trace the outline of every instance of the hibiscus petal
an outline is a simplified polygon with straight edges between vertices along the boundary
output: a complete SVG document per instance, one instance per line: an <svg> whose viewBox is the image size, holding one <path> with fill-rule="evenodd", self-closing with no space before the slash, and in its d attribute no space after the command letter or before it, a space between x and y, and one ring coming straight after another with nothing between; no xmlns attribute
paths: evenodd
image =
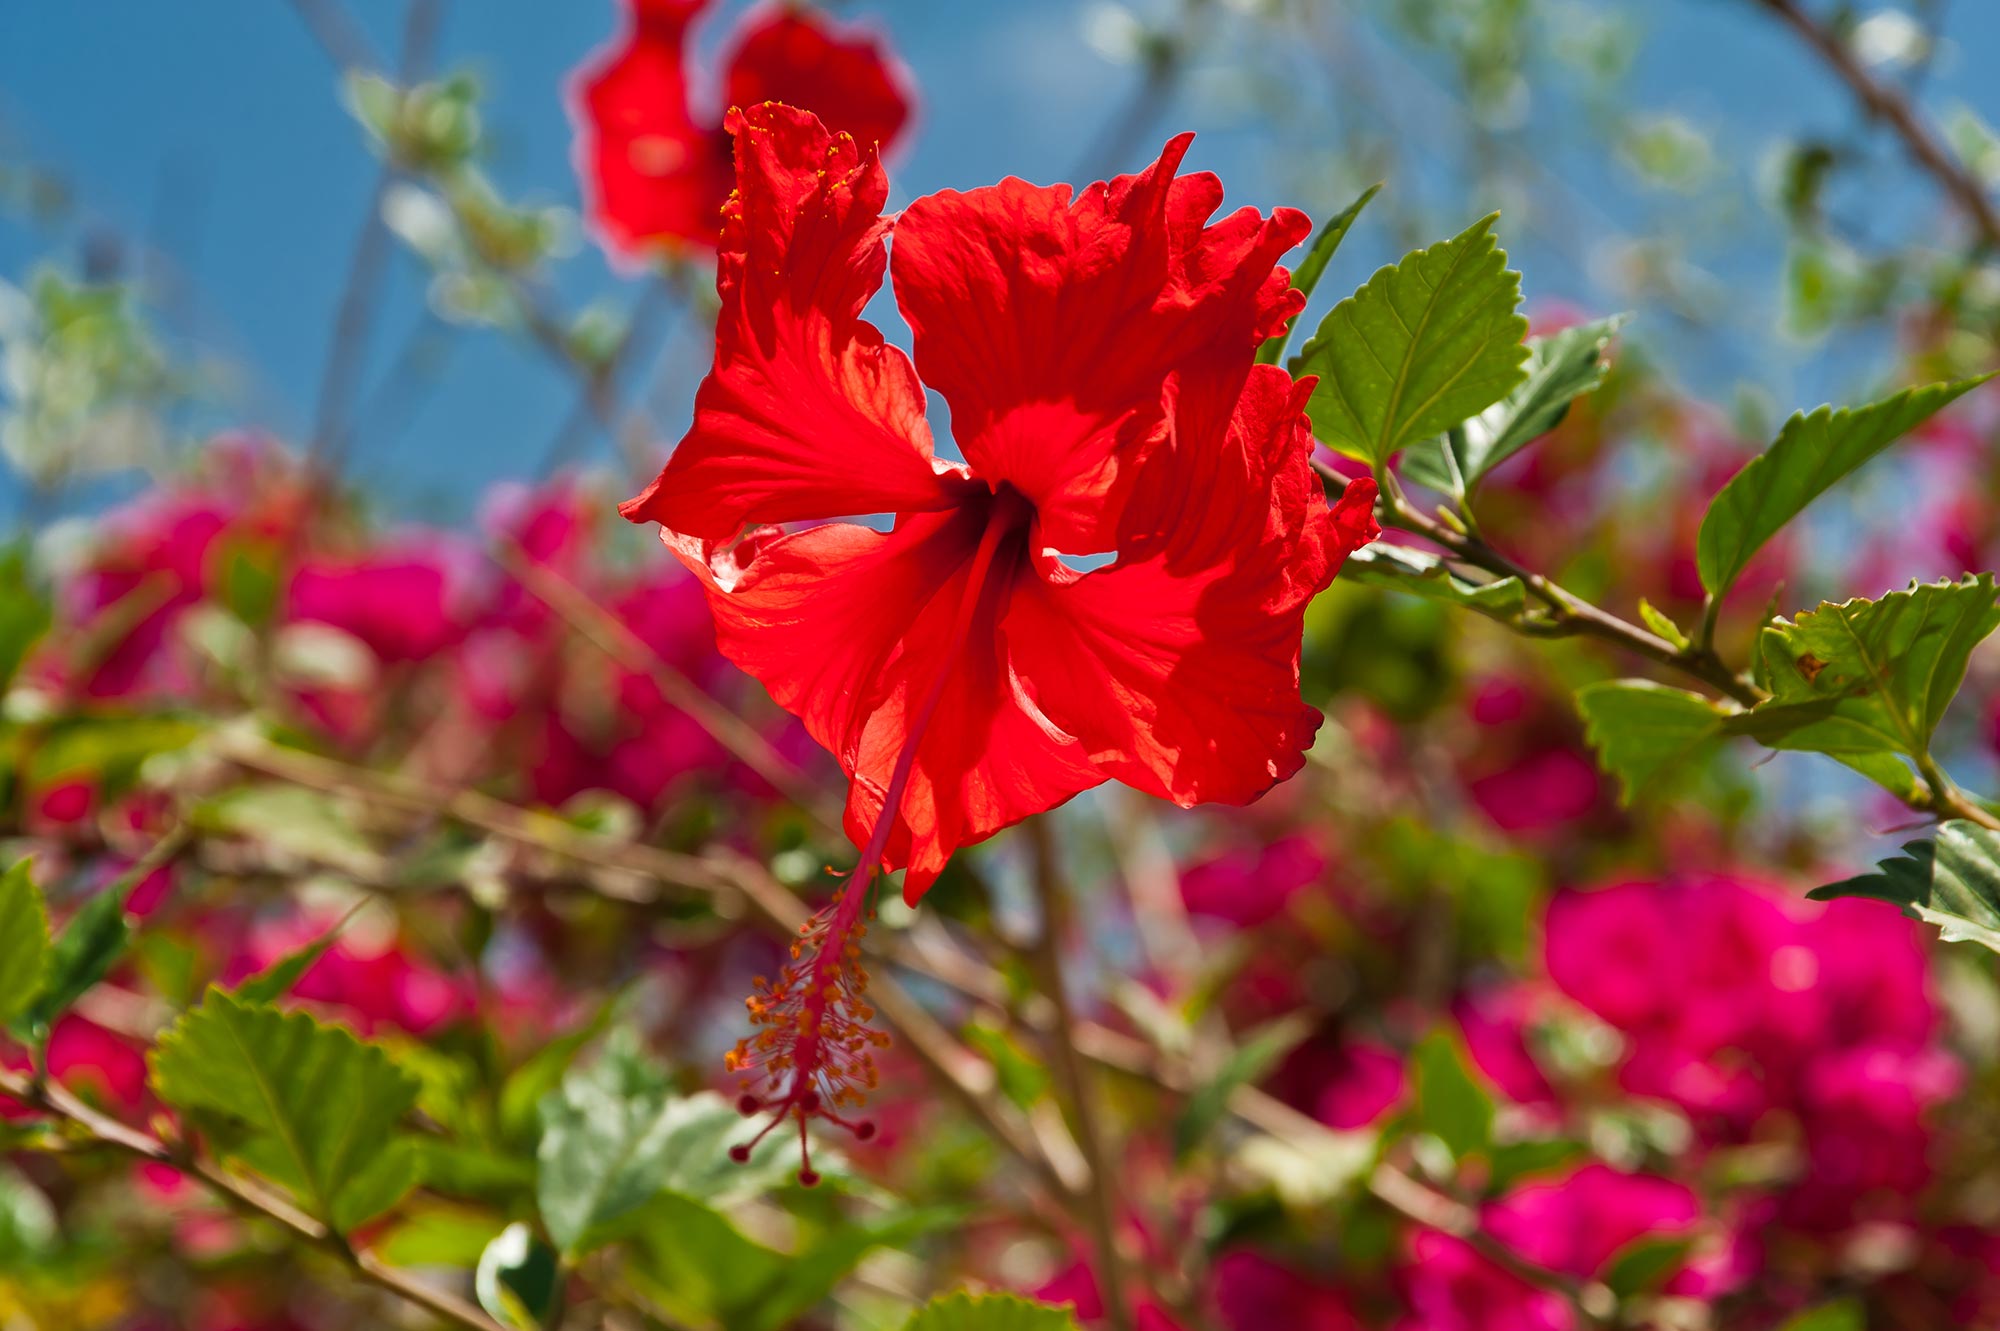
<svg viewBox="0 0 2000 1331"><path fill-rule="evenodd" d="M1302 412L1311 383L1296 384L1278 367L1258 366L1233 400L1230 373L1179 378L1168 391L1175 426L1171 438L1135 479L1115 565L1079 575L1056 566L1049 581L1023 580L1003 627L1012 660L1048 717L1077 734L1106 774L1186 806L1201 802L1246 803L1297 770L1322 717L1299 698L1299 652L1305 606L1330 581L1349 552L1374 536L1372 482L1354 481L1336 510L1329 511L1309 465L1310 436Z"/></svg>
<svg viewBox="0 0 2000 1331"><path fill-rule="evenodd" d="M777 8L750 20L729 63L726 81L728 107L752 107L772 100L811 110L830 130L850 134L857 143L888 149L908 122L911 110L908 75L880 40L865 32L824 23L817 11Z"/></svg>
<svg viewBox="0 0 2000 1331"><path fill-rule="evenodd" d="M1221 183L1211 174L1174 175L1192 136L1181 136L1146 172L1088 186L1074 201L1069 186L1038 187L1016 179L964 193L945 191L916 200L896 222L892 259L897 300L914 333L916 359L925 381L950 403L954 433L974 471L990 481L1009 481L1036 503L1045 542L1079 555L1111 549L1120 495L1139 452L1159 437L1162 384L1171 373L1213 360L1247 365L1252 349L1301 307L1276 259L1309 233L1305 215L1283 208L1266 218L1247 208L1206 226L1222 199Z"/></svg>
<svg viewBox="0 0 2000 1331"><path fill-rule="evenodd" d="M574 101L573 118L579 122L575 160L593 226L614 253L634 258L656 241L679 240L710 249L715 243L729 177L727 143L712 125L699 125L690 114L685 63L686 32L707 0L632 0L632 21L620 45L584 71Z"/></svg>
<svg viewBox="0 0 2000 1331"><path fill-rule="evenodd" d="M699 540L667 534L668 547L700 576L710 596L720 650L798 717L852 778L845 823L858 846L871 834L915 712L940 676L947 684L922 738L888 846L887 867L908 866L904 894L916 901L958 846L975 842L1104 780L1073 739L1046 721L993 648L1000 616L1026 552L1014 544L989 573L964 649L954 655L949 641L989 507L975 499L953 513L906 516L891 533L840 522L792 534L758 533L739 548L713 556Z"/></svg>
<svg viewBox="0 0 2000 1331"><path fill-rule="evenodd" d="M654 483L620 509L631 521L653 522L716 545L733 539L748 525L947 508L965 486L957 469L934 462L922 391L908 360L859 315L883 279L886 179L873 149L860 150L847 135L832 135L810 114L769 103L730 116L736 138L737 188L725 210L717 279L721 301L714 366L698 392L692 426Z"/></svg>

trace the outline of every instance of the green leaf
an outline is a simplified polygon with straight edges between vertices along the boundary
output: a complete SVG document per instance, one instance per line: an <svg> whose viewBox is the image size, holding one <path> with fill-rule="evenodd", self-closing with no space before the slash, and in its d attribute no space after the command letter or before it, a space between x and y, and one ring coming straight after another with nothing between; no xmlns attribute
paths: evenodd
<svg viewBox="0 0 2000 1331"><path fill-rule="evenodd" d="M18 1020L18 1028L27 1030L35 1039L44 1039L57 1018L103 977L123 953L132 935L123 907L131 882L128 876L102 888L72 915L50 950L44 981L39 993Z"/></svg>
<svg viewBox="0 0 2000 1331"><path fill-rule="evenodd" d="M1687 758L1722 736L1729 713L1699 695L1643 680L1620 680L1589 685L1577 690L1576 701L1585 724L1587 738L1605 769L1619 779L1623 802L1629 804Z"/></svg>
<svg viewBox="0 0 2000 1331"><path fill-rule="evenodd" d="M535 1237L527 1225L518 1222L507 1227L486 1246L479 1259L475 1277L475 1291L482 1307L504 1326L520 1331L541 1331L555 1311L561 1292L560 1265L555 1252Z"/></svg>
<svg viewBox="0 0 2000 1331"><path fill-rule="evenodd" d="M1771 747L1829 753L1875 776L1868 768L1892 753L1923 761L1935 729L1962 681L1972 649L2000 624L1991 573L1953 583L1916 584L1873 601L1858 599L1839 604L1829 603L1763 630L1758 644L1762 675L1772 697L1726 725L1727 732L1746 734Z"/></svg>
<svg viewBox="0 0 2000 1331"><path fill-rule="evenodd" d="M1687 635L1674 620L1651 604L1647 599L1640 597L1637 608L1641 618L1647 628L1678 650L1685 651L1691 644Z"/></svg>
<svg viewBox="0 0 2000 1331"><path fill-rule="evenodd" d="M1454 239L1439 243L1378 271L1359 292L1331 310L1292 365L1294 372L1321 376L1308 405L1317 436L1336 450L1372 464L1384 463L1397 451L1467 420L1512 392L1526 377L1525 319L1514 312L1520 300L1519 274L1508 271L1491 229L1496 215L1485 218Z"/></svg>
<svg viewBox="0 0 2000 1331"><path fill-rule="evenodd" d="M1403 457L1402 472L1411 479L1462 498L1496 466L1559 424L1576 398L1597 390L1609 368L1603 354L1629 316L1619 315L1527 341L1527 379L1504 398L1465 422L1462 429L1415 445Z"/></svg>
<svg viewBox="0 0 2000 1331"><path fill-rule="evenodd" d="M646 1060L635 1039L623 1031L590 1069L570 1074L541 1105L543 1132L538 1155L538 1197L544 1223L566 1258L606 1241L606 1227L666 1188L705 1201L739 1191L770 1186L789 1172L784 1134L772 1134L744 1166L728 1158L729 1146L744 1135L744 1120L726 1100L712 1093L683 1097L672 1094L664 1072Z"/></svg>
<svg viewBox="0 0 2000 1331"><path fill-rule="evenodd" d="M196 812L195 820L202 828L254 839L276 850L316 864L341 869L367 880L379 878L385 869L381 858L332 796L296 785L250 786L226 793L204 803Z"/></svg>
<svg viewBox="0 0 2000 1331"><path fill-rule="evenodd" d="M25 859L16 862L0 875L0 1027L4 1027L28 1009L43 985L50 962L50 934L45 905L32 877L31 861Z"/></svg>
<svg viewBox="0 0 2000 1331"><path fill-rule="evenodd" d="M1204 1141L1226 1115L1229 1097L1242 1086L1254 1084L1270 1073L1311 1031L1311 1022L1296 1012L1265 1024L1236 1047L1214 1077L1197 1086L1174 1125L1173 1141L1176 1160L1184 1160Z"/></svg>
<svg viewBox="0 0 2000 1331"><path fill-rule="evenodd" d="M1693 1238L1686 1236L1646 1236L1633 1241L1614 1254L1603 1278L1603 1283L1620 1299L1654 1290L1682 1268L1693 1245Z"/></svg>
<svg viewBox="0 0 2000 1331"><path fill-rule="evenodd" d="M1315 237L1305 257L1292 273L1291 287L1309 298L1332 258L1359 215L1382 187L1379 183L1370 187L1345 209L1330 219ZM1283 332L1265 341L1258 350L1255 361L1261 364L1276 364L1281 360L1297 318L1289 322Z"/></svg>
<svg viewBox="0 0 2000 1331"><path fill-rule="evenodd" d="M325 932L309 943L283 956L266 968L246 978L231 991L240 1002L262 1004L272 1003L287 994L309 968L332 947L347 924L362 907L362 903L357 905Z"/></svg>
<svg viewBox="0 0 2000 1331"><path fill-rule="evenodd" d="M1460 1160L1490 1146L1495 1107L1491 1097L1470 1072L1463 1050L1450 1035L1440 1030L1427 1037L1411 1054L1417 1127L1438 1137Z"/></svg>
<svg viewBox="0 0 2000 1331"><path fill-rule="evenodd" d="M324 1025L305 1014L245 1003L212 987L201 1002L161 1036L150 1058L154 1088L165 1102L185 1111L217 1115L242 1127L248 1134L230 1152L292 1190L317 1217L340 1230L343 1221L380 1199L397 1166L380 1164L395 1124L414 1105L418 1087L379 1049L341 1028Z"/></svg>
<svg viewBox="0 0 2000 1331"><path fill-rule="evenodd" d="M1861 1305L1853 1300L1843 1300L1814 1308L1796 1315L1784 1323L1778 1331L1865 1331L1867 1323Z"/></svg>
<svg viewBox="0 0 2000 1331"><path fill-rule="evenodd" d="M959 1292L933 1300L913 1316L903 1331L1077 1331L1078 1325L1071 1306L1054 1307L1006 1294L974 1294Z"/></svg>
<svg viewBox="0 0 2000 1331"><path fill-rule="evenodd" d="M1719 600L1760 548L1822 493L1932 415L1991 376L1909 389L1865 407L1836 410L1829 406L1791 416L1770 448L1751 460L1723 487L1704 516L1697 540L1697 566L1704 587Z"/></svg>
<svg viewBox="0 0 2000 1331"><path fill-rule="evenodd" d="M0 555L0 692L4 692L28 654L52 625L51 607L31 579L26 546L17 544Z"/></svg>
<svg viewBox="0 0 2000 1331"><path fill-rule="evenodd" d="M1941 824L1934 838L1906 843L1900 856L1878 862L1877 871L1819 887L1807 894L1818 901L1853 896L1893 903L1915 918L1939 927L1946 941L1971 941L2000 953L2000 834L1965 820L1951 820Z"/></svg>
<svg viewBox="0 0 2000 1331"><path fill-rule="evenodd" d="M1343 580L1376 586L1453 604L1506 622L1516 619L1525 608L1526 590L1518 578L1510 577L1479 584L1458 576L1439 556L1407 547L1377 542L1352 553L1340 571Z"/></svg>

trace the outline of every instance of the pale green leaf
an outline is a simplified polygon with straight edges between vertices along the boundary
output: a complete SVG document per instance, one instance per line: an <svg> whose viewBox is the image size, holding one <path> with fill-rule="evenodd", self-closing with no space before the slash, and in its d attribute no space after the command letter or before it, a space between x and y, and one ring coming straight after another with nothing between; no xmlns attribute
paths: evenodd
<svg viewBox="0 0 2000 1331"><path fill-rule="evenodd" d="M50 934L45 905L32 877L31 860L18 860L0 875L0 1027L4 1027L27 1010L43 986L50 960Z"/></svg>
<svg viewBox="0 0 2000 1331"><path fill-rule="evenodd" d="M1525 319L1515 312L1520 299L1519 274L1510 271L1492 233L1491 215L1457 236L1378 271L1358 293L1333 308L1293 363L1293 372L1319 375L1308 407L1317 436L1336 450L1372 464L1382 463L1400 450L1467 420L1511 393L1526 377Z"/></svg>
<svg viewBox="0 0 2000 1331"><path fill-rule="evenodd" d="M1648 629L1678 650L1686 651L1691 643L1687 635L1674 620L1642 597L1638 600L1637 608L1641 619Z"/></svg>
<svg viewBox="0 0 2000 1331"><path fill-rule="evenodd" d="M1517 618L1525 608L1526 592L1519 578L1509 577L1478 584L1458 574L1441 558L1425 551L1378 541L1349 555L1340 575L1343 580L1372 585L1457 605L1507 622Z"/></svg>
<svg viewBox="0 0 2000 1331"><path fill-rule="evenodd" d="M1603 354L1628 317L1619 315L1527 341L1527 379L1500 401L1465 422L1460 429L1413 446L1404 454L1402 474L1434 489L1462 497L1496 466L1559 424L1576 398L1597 390L1609 368Z"/></svg>
<svg viewBox="0 0 2000 1331"><path fill-rule="evenodd" d="M1964 820L1950 820L1940 825L1934 838L1908 842L1899 856L1878 862L1877 871L1816 888L1807 895L1820 900L1854 896L1890 902L1914 917L1939 927L1947 941L1972 941L2000 953L2000 833Z"/></svg>
<svg viewBox="0 0 2000 1331"><path fill-rule="evenodd" d="M622 1033L590 1068L570 1074L541 1104L543 1130L538 1155L538 1197L544 1224L567 1257L602 1242L606 1227L666 1188L703 1200L773 1185L790 1171L783 1134L769 1136L746 1165L729 1160L728 1147L745 1136L746 1122L729 1102L710 1092L687 1097L672 1094L665 1074L646 1060L633 1039Z"/></svg>
<svg viewBox="0 0 2000 1331"><path fill-rule="evenodd" d="M1704 587L1718 599L1728 590L1761 546L1829 488L1964 393L1984 382L1986 377L1908 389L1865 407L1836 409L1829 406L1791 416L1772 445L1738 471L1710 504L1697 537L1697 566Z"/></svg>
<svg viewBox="0 0 2000 1331"><path fill-rule="evenodd" d="M1184 1159L1199 1146L1225 1117L1230 1096L1242 1086L1253 1085L1271 1072L1311 1031L1311 1023L1296 1013L1271 1021L1248 1036L1231 1053L1216 1074L1197 1085L1174 1125L1173 1142L1177 1159Z"/></svg>
<svg viewBox="0 0 2000 1331"><path fill-rule="evenodd" d="M1054 1307L1006 1294L975 1294L959 1292L933 1300L912 1317L904 1331L1077 1331L1078 1325L1071 1306Z"/></svg>
<svg viewBox="0 0 2000 1331"><path fill-rule="evenodd" d="M1596 752L1601 765L1619 780L1624 801L1628 803L1691 755L1721 736L1729 713L1699 695L1644 680L1620 680L1589 685L1577 690L1576 701L1586 727L1586 738Z"/></svg>
<svg viewBox="0 0 2000 1331"><path fill-rule="evenodd" d="M1332 258L1359 215L1382 187L1379 183L1366 189L1352 204L1329 220L1316 235L1305 257L1291 274L1291 287L1309 298ZM1289 322L1283 332L1266 340L1259 348L1255 359L1261 364L1277 364L1282 358L1297 318Z"/></svg>
<svg viewBox="0 0 2000 1331"><path fill-rule="evenodd" d="M1867 1321L1861 1305L1853 1300L1840 1300L1798 1313L1783 1324L1778 1331L1866 1331Z"/></svg>
<svg viewBox="0 0 2000 1331"><path fill-rule="evenodd" d="M337 801L327 794L295 785L245 786L204 803L197 812L196 821L205 828L256 840L278 851L315 864L344 870L364 879L379 878L383 872L383 861Z"/></svg>
<svg viewBox="0 0 2000 1331"><path fill-rule="evenodd" d="M182 1016L159 1040L151 1056L153 1086L162 1099L176 1108L220 1116L248 1133L231 1152L289 1188L319 1218L338 1228L342 1217L375 1202L387 1189L378 1157L390 1146L392 1128L414 1103L418 1087L379 1049L341 1028L321 1024L307 1014L242 1003L222 990L210 989L199 1007Z"/></svg>
<svg viewBox="0 0 2000 1331"><path fill-rule="evenodd" d="M515 1222L490 1241L480 1255L475 1275L475 1292L483 1308L502 1325L516 1331L541 1331L553 1314L561 1294L561 1270L555 1252L537 1239L527 1225Z"/></svg>

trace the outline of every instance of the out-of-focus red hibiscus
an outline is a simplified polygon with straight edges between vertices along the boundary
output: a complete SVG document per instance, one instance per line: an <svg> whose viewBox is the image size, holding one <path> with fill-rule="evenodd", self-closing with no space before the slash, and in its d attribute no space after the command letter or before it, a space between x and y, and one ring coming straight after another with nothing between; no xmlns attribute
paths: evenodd
<svg viewBox="0 0 2000 1331"><path fill-rule="evenodd" d="M812 112L831 129L888 151L911 117L908 75L879 38L850 26L834 24L807 7L773 4L747 15L723 61L722 105L707 114L694 109L688 33L710 0L627 0L628 26L617 45L597 57L580 73L574 113L578 131L576 157L592 221L608 246L620 256L635 256L665 241L713 249L732 180L730 139L722 127L722 110L777 101Z"/></svg>
<svg viewBox="0 0 2000 1331"><path fill-rule="evenodd" d="M1701 1220L1700 1204L1691 1189L1666 1179L1623 1173L1592 1163L1559 1180L1524 1183L1484 1209L1483 1221L1493 1236L1533 1264L1583 1280L1600 1279L1621 1251L1640 1239L1691 1236ZM1569 1331L1578 1324L1575 1312L1562 1295L1533 1286L1487 1259L1461 1239L1419 1229L1410 1236L1401 1275L1411 1312L1406 1331Z"/></svg>
<svg viewBox="0 0 2000 1331"><path fill-rule="evenodd" d="M1226 1331L1266 1331L1271 1328L1285 1328L1289 1331L1361 1331L1362 1323L1353 1315L1339 1291L1248 1249L1236 1249L1219 1256L1212 1272L1213 1299Z"/></svg>
<svg viewBox="0 0 2000 1331"><path fill-rule="evenodd" d="M148 1102L144 1046L73 1013L60 1017L50 1030L45 1066L48 1075L69 1090L117 1114L128 1117L138 1113ZM35 1116L27 1107L11 1099L0 1096L0 1121L16 1121ZM11 1050L0 1057L0 1064L18 1072L30 1067L25 1051Z"/></svg>

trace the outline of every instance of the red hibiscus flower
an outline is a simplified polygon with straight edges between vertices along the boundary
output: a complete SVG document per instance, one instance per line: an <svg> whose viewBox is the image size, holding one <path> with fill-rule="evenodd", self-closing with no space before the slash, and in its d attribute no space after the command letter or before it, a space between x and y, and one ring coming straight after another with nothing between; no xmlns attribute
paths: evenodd
<svg viewBox="0 0 2000 1331"><path fill-rule="evenodd" d="M662 240L713 248L731 177L729 136L714 116L698 116L690 106L686 35L710 0L627 0L632 19L622 41L583 73L574 117L580 122L576 156L594 225L612 250L631 256ZM776 99L814 111L828 125L864 143L891 145L910 118L910 100L905 72L872 36L828 24L808 10L774 6L747 17L724 64L724 106L748 106Z"/></svg>
<svg viewBox="0 0 2000 1331"><path fill-rule="evenodd" d="M874 870L906 866L905 899L918 900L952 852L1111 778L1179 803L1246 803L1297 770L1322 717L1298 695L1302 614L1350 551L1374 536L1372 482L1355 481L1332 511L1310 466L1305 384L1252 356L1304 304L1275 260L1309 233L1302 213L1241 210L1210 226L1223 190L1213 175L1174 175L1189 138L1176 139L1148 171L1073 191L1021 182L922 197L893 222L880 216L887 185L876 154L797 110L768 104L734 116L738 187L725 211L718 274L721 302L714 367L698 392L693 426L653 485L622 508L630 520L660 523L665 544L704 581L722 651L796 714L852 777L845 821L862 855L842 897L807 929L791 968L750 1002L761 1031L731 1062L770 1081L763 1105L804 1120L856 1102L874 1076L856 937ZM895 297L915 337L915 365L859 316L884 277L892 231ZM965 465L935 458L917 369L947 402ZM787 533L778 524L893 513L891 530L832 520ZM1067 560L1109 556L1086 572Z"/></svg>

